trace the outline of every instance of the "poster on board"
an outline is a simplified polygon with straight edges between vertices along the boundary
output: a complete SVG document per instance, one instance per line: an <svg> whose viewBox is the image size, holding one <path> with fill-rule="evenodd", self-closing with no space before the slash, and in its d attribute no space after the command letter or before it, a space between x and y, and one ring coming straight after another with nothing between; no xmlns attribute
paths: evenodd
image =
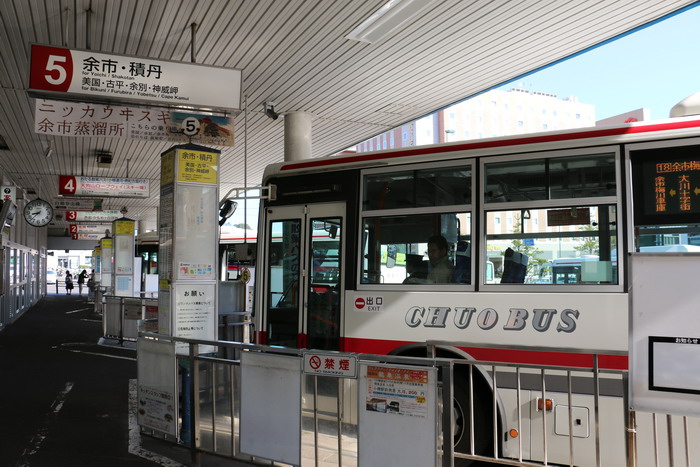
<svg viewBox="0 0 700 467"><path fill-rule="evenodd" d="M387 364L360 363L359 380L359 406L358 444L362 447L358 454L358 465L404 466L408 465L437 466L438 437L437 428L437 369L428 367Z"/></svg>

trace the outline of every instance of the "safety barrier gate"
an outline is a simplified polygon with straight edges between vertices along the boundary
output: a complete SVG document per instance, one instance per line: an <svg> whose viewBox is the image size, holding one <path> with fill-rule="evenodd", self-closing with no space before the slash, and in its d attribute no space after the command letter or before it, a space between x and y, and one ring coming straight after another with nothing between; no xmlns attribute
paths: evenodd
<svg viewBox="0 0 700 467"><path fill-rule="evenodd" d="M700 448L690 441L697 421L682 417L659 418L654 414L635 414L624 410L626 372L584 368L551 367L428 357L404 357L298 350L221 341L214 342L172 338L150 333L139 333L138 418L142 433L189 445L195 463L203 452L248 461L278 465L329 466L422 466L450 466L479 461L518 466L566 465L586 466L691 465L692 451ZM485 381L499 390L485 403L477 385ZM610 386L620 386L620 397L610 397ZM427 343L427 349L437 353L438 343ZM635 431L635 415L644 419ZM464 390L465 374L467 393L460 396L454 392ZM658 435L663 428L669 433L666 439ZM461 410L465 400L470 408Z"/></svg>
<svg viewBox="0 0 700 467"><path fill-rule="evenodd" d="M135 297L128 297L109 295L103 295L101 290L95 300L101 304L103 328L103 336L106 338L116 339L120 342L127 341L136 341L138 336L139 327L139 322L152 317L157 316L158 304L158 300L153 298Z"/></svg>

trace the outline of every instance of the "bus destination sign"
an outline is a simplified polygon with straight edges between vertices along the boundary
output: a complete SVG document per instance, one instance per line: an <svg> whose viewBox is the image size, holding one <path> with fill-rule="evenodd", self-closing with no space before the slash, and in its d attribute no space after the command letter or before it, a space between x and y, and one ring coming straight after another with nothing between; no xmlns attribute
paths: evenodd
<svg viewBox="0 0 700 467"><path fill-rule="evenodd" d="M688 146L631 151L634 191L634 205L635 223L639 225L662 225L700 223L700 146Z"/></svg>

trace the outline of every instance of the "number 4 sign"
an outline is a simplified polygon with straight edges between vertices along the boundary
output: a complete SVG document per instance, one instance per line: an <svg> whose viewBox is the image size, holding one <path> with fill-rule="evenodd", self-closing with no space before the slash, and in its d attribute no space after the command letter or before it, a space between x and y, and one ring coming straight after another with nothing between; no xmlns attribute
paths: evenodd
<svg viewBox="0 0 700 467"><path fill-rule="evenodd" d="M64 195L74 195L76 191L76 178L73 176L59 176L59 194Z"/></svg>
<svg viewBox="0 0 700 467"><path fill-rule="evenodd" d="M137 179L115 178L72 176L61 175L59 178L59 195L86 196L100 196L130 198L148 198L150 191L149 179Z"/></svg>

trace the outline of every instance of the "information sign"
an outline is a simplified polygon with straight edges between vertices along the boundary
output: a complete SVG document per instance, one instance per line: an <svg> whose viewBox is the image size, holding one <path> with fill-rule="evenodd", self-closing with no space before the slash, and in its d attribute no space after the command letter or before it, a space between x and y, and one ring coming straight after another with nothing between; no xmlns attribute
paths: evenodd
<svg viewBox="0 0 700 467"><path fill-rule="evenodd" d="M178 181L213 184L217 183L218 171L218 153L193 150L181 150L177 152L178 160L178 167L177 171L178 177Z"/></svg>
<svg viewBox="0 0 700 467"><path fill-rule="evenodd" d="M305 374L309 374L321 376L326 376L350 378L357 378L357 356L348 354L319 353L313 352L304 352L303 371Z"/></svg>
<svg viewBox="0 0 700 467"><path fill-rule="evenodd" d="M696 276L700 263L700 255L693 253L633 253L629 262L630 280L630 311L629 362L630 377L629 392L630 408L639 411L694 416L700 416L700 375L696 370L700 355L700 323L697 318Z"/></svg>
<svg viewBox="0 0 700 467"><path fill-rule="evenodd" d="M2 186L1 189L2 195L2 199L3 203L5 201L16 202L16 187L12 186Z"/></svg>
<svg viewBox="0 0 700 467"><path fill-rule="evenodd" d="M366 410L377 412L381 412L425 418L428 413L428 370L416 368L377 366L369 365L367 369L367 391L365 395L366 403Z"/></svg>
<svg viewBox="0 0 700 467"><path fill-rule="evenodd" d="M52 203L55 210L85 210L89 211L96 210L102 210L103 199L73 198L54 198Z"/></svg>
<svg viewBox="0 0 700 467"><path fill-rule="evenodd" d="M174 288L175 298L174 336L193 339L216 340L217 323L215 303L215 291L216 285L212 283L192 283L190 284L177 284ZM182 346L186 349L187 345Z"/></svg>
<svg viewBox="0 0 700 467"><path fill-rule="evenodd" d="M116 220L113 224L114 230L113 234L116 235L121 234L130 235L134 235L135 229L135 224L133 220Z"/></svg>
<svg viewBox="0 0 700 467"><path fill-rule="evenodd" d="M83 221L92 222L111 222L123 216L119 210L106 210L102 211L66 211L66 221L75 221L79 222Z"/></svg>
<svg viewBox="0 0 700 467"><path fill-rule="evenodd" d="M163 105L228 110L239 110L241 106L241 71L237 70L189 63L165 61L149 58L133 57L33 44L31 50L29 91L32 95L49 96L62 96L66 98L104 100L123 102L137 102Z"/></svg>
<svg viewBox="0 0 700 467"><path fill-rule="evenodd" d="M74 240L94 240L96 241L101 239L104 235L105 234L95 233L71 233L71 238Z"/></svg>
<svg viewBox="0 0 700 467"><path fill-rule="evenodd" d="M37 134L74 137L126 138L152 141L167 141L219 146L234 146L234 118L230 116L185 112L175 112L168 109L122 105L116 105L36 99L34 119L34 130ZM182 131L189 130L195 127L199 130L196 134L188 135ZM186 119L190 125L182 124Z"/></svg>
<svg viewBox="0 0 700 467"><path fill-rule="evenodd" d="M110 228L108 224L69 224L69 231L71 234L76 233L78 234L83 233L91 233L100 234L105 237L106 231Z"/></svg>
<svg viewBox="0 0 700 467"><path fill-rule="evenodd" d="M438 447L437 419L438 413L437 368L362 362L359 366L358 391L360 396L358 414L358 444L363 447L358 452L358 465L407 466L405 465L436 466Z"/></svg>
<svg viewBox="0 0 700 467"><path fill-rule="evenodd" d="M578 207L579 208L553 209L547 210L547 226L553 226L585 225L590 225L591 220L590 215L590 209Z"/></svg>
<svg viewBox="0 0 700 467"><path fill-rule="evenodd" d="M97 196L131 198L148 198L150 194L148 179L113 178L95 177L70 176L61 175L59 178L59 194L63 195L80 196Z"/></svg>
<svg viewBox="0 0 700 467"><path fill-rule="evenodd" d="M662 225L691 224L700 222L700 144L690 146L668 147L631 151L630 156L632 168L635 225Z"/></svg>

